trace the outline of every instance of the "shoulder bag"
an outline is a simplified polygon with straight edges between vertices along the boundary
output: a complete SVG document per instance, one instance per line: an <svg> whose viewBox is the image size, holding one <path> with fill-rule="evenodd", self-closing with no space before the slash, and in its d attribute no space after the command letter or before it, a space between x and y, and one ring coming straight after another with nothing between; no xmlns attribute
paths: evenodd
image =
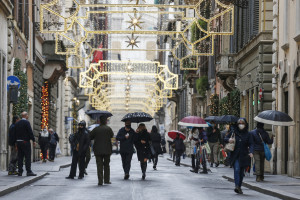
<svg viewBox="0 0 300 200"><path fill-rule="evenodd" d="M235 140L234 141L233 143L227 143L225 146L225 150L228 151L234 151L235 145L236 140L235 139L235 135L236 134L232 133L231 139Z"/></svg>
<svg viewBox="0 0 300 200"><path fill-rule="evenodd" d="M263 140L260 134L261 133L258 133L262 141L264 148L265 157L267 161L270 161L272 157L272 155L268 146Z"/></svg>

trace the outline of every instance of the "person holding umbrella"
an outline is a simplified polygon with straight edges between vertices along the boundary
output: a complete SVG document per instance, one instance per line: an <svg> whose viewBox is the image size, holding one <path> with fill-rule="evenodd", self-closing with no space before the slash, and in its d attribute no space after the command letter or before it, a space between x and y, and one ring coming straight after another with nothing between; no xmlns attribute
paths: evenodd
<svg viewBox="0 0 300 200"><path fill-rule="evenodd" d="M264 163L265 159L264 144L262 143L271 144L273 143L273 134L271 138L270 138L268 133L264 130L264 123L262 123L258 122L257 125L256 129L252 130L250 133L252 134L254 143L254 157L255 163L256 181L259 182L260 182L264 180Z"/></svg>
<svg viewBox="0 0 300 200"><path fill-rule="evenodd" d="M213 163L215 163L215 167L217 167L219 166L218 155L220 144L222 144L221 134L219 129L218 129L216 124L213 120L211 123L212 127L208 127L207 130L208 141L211 151L210 157L211 167L213 167Z"/></svg>
<svg viewBox="0 0 300 200"><path fill-rule="evenodd" d="M126 120L125 123L125 127L121 128L117 134L116 138L119 142L120 140L120 153L122 160L123 169L125 174L124 177L125 180L129 179L130 175L129 174L131 166L131 162L134 151L133 145L134 143L134 138L136 134L134 130L131 127L131 122L130 120Z"/></svg>
<svg viewBox="0 0 300 200"><path fill-rule="evenodd" d="M173 142L173 145L175 149L176 162L175 163L176 166L180 166L180 158L183 153L185 150L185 146L183 142L183 139L181 138L179 133L177 133L176 137Z"/></svg>
<svg viewBox="0 0 300 200"><path fill-rule="evenodd" d="M150 135L147 130L145 124L141 123L138 127L138 133L136 134L135 141L134 143L137 151L137 155L138 159L140 162L142 173L142 180L145 180L146 174L147 164L147 160L151 158L151 154L150 145L151 138Z"/></svg>
<svg viewBox="0 0 300 200"><path fill-rule="evenodd" d="M241 187L242 185L244 175L245 167L250 166L251 160L253 156L253 139L252 135L248 131L248 124L245 118L241 118L237 121L238 127L235 131L233 131L225 137L225 142L234 143L235 143L235 145L234 149L231 153L230 158L230 163L234 168L234 175L235 187L234 191L239 194L243 194Z"/></svg>
<svg viewBox="0 0 300 200"><path fill-rule="evenodd" d="M194 172L195 172L195 160L197 145L199 142L199 131L197 127L193 127L191 133L189 134L189 138L191 145L191 153L192 170L189 171Z"/></svg>

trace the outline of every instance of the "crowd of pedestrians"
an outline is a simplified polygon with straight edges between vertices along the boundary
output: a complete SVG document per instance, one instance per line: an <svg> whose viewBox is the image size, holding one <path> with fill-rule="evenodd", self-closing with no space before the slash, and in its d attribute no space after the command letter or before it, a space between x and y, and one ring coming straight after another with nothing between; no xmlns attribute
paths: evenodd
<svg viewBox="0 0 300 200"><path fill-rule="evenodd" d="M190 151L192 168L190 171L197 174L202 166L201 174L208 174L207 162L210 162L210 167L218 167L221 161L226 166L233 167L235 187L234 189L235 193L244 194L241 188L245 174L245 171L251 168L251 159L253 158L255 167L256 181L260 182L264 180L264 163L265 159L264 144L273 144L273 136L270 138L268 133L264 129L264 123L257 123L257 127L250 132L246 118L240 118L237 122L226 125L224 130L221 132L216 123L212 122L208 128L193 127L185 141L177 134L174 140L168 141L169 145L169 152L176 166L180 166L181 157L185 153L186 149L185 142L190 142ZM91 141L94 141L93 145L93 151L96 159L98 179L98 185L111 184L110 177L110 157L112 153L112 139L115 135L109 126L107 126L107 117L100 117L100 125L89 132L85 121L81 121L78 125L78 131L70 135L69 140L72 150L72 162L69 175L66 179L75 179L78 165L79 173L78 179L83 179L87 174L86 169L91 158ZM136 130L132 129L130 120L126 120L125 125L117 133L116 138L120 144L120 152L122 164L124 172L124 180L130 179L130 172L132 156L136 152L138 160L140 164L142 175L142 181L146 178L147 165L148 161L153 161L153 169L157 171L158 155L165 153L165 141L158 132L157 126L152 126L150 133L144 123L140 123ZM21 119L17 116L13 117L13 122L9 129L9 143L11 154L8 170L8 174L22 176L24 159L27 176L36 176L31 169L31 140L35 148L35 138L30 124L28 120L28 113L24 112L21 115ZM56 148L59 141L59 138L52 128L44 127L38 137L38 141L41 151L42 162L50 161L54 161Z"/></svg>

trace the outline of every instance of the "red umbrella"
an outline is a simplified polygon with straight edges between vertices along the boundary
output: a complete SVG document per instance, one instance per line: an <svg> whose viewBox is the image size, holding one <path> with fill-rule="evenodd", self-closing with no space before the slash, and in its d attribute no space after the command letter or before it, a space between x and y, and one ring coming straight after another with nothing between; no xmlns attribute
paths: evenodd
<svg viewBox="0 0 300 200"><path fill-rule="evenodd" d="M168 132L168 136L172 139L175 139L177 135L178 133L179 135L179 137L183 140L185 140L186 136L181 132L176 130L173 130Z"/></svg>
<svg viewBox="0 0 300 200"><path fill-rule="evenodd" d="M178 125L190 127L208 127L208 126L205 120L200 117L194 116L190 116L183 118L178 124Z"/></svg>

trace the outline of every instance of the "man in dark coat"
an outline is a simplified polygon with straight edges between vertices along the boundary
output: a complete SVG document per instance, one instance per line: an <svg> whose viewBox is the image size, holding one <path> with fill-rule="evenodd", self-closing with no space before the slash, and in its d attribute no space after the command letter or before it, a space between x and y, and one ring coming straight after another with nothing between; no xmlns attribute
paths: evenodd
<svg viewBox="0 0 300 200"><path fill-rule="evenodd" d="M210 147L211 151L210 157L211 167L213 167L213 163L215 163L215 166L218 167L219 165L218 156L220 144L222 144L221 134L219 129L218 129L216 124L214 123L216 122L211 122L212 126L213 127L208 127L207 130L208 143Z"/></svg>
<svg viewBox="0 0 300 200"><path fill-rule="evenodd" d="M18 121L15 125L14 133L17 145L18 151L18 175L22 177L23 170L23 166L24 156L25 158L25 163L27 174L27 176L35 176L37 175L33 173L31 169L31 147L30 140L34 141L33 142L33 146L35 147L35 138L30 124L28 120L28 116L29 117L27 112L23 112L21 115L22 119Z"/></svg>
<svg viewBox="0 0 300 200"><path fill-rule="evenodd" d="M94 142L93 149L96 159L97 167L98 181L98 185L103 185L103 166L104 168L104 183L107 184L111 184L110 179L110 157L112 153L112 146L111 139L112 139L114 135L112 130L109 126L105 125L107 124L107 118L103 116L101 117L100 118L100 126L94 128L90 134L90 139L95 141Z"/></svg>
<svg viewBox="0 0 300 200"><path fill-rule="evenodd" d="M120 154L122 159L122 163L124 172L125 173L124 178L126 180L128 179L130 175L129 175L131 164L132 157L134 150L133 144L134 144L135 131L131 128L131 123L128 119L125 123L125 127L121 128L118 133L116 137L117 140L120 141Z"/></svg>
<svg viewBox="0 0 300 200"><path fill-rule="evenodd" d="M71 142L74 145L70 145L74 147L73 151L72 162L69 176L65 178L68 179L74 179L75 175L76 176L77 165L79 162L79 175L78 179L83 179L84 175L85 165L85 158L86 152L89 147L90 142L88 130L86 128L86 123L85 121L81 121L78 125L79 126L78 130L74 135L74 136Z"/></svg>
<svg viewBox="0 0 300 200"><path fill-rule="evenodd" d="M15 142L15 137L14 133L15 125L20 119L19 116L14 116L13 118L13 122L9 128L9 144L11 152L10 158L10 162L8 168L8 175L16 175L19 173L16 171L17 167L18 157L18 153Z"/></svg>
<svg viewBox="0 0 300 200"><path fill-rule="evenodd" d="M253 156L253 136L248 131L248 124L245 118L240 118L237 123L238 123L238 127L237 129L233 131L225 137L225 142L234 143L235 141L235 147L233 152L231 152L230 161L231 166L233 166L234 170L235 189L234 190L236 193L243 194L241 188L243 180L245 168L249 166L251 166L251 159ZM232 133L233 134L235 139L231 138Z"/></svg>
<svg viewBox="0 0 300 200"><path fill-rule="evenodd" d="M158 132L158 130L156 126L154 126L156 125L152 126L152 129L150 135L152 143L152 145L154 149L155 152L153 164L153 169L155 170L158 168L156 168L158 161L158 155L164 153L162 152L161 143L161 136Z"/></svg>
<svg viewBox="0 0 300 200"><path fill-rule="evenodd" d="M185 146L182 139L180 137L178 132L177 135L173 142L173 146L175 147L175 152L176 160L175 164L176 166L180 166L180 158L183 153L185 150Z"/></svg>
<svg viewBox="0 0 300 200"><path fill-rule="evenodd" d="M55 132L54 131L51 127L49 130L50 135L49 150L49 161L53 162L55 158L56 148L59 141L59 138L57 133Z"/></svg>
<svg viewBox="0 0 300 200"><path fill-rule="evenodd" d="M264 180L264 167L265 157L264 146L263 142L267 144L272 144L273 142L273 134L271 139L268 134L264 129L264 124L259 122L258 121L256 129L255 129L250 132L252 134L254 143L254 155L255 165L256 181L259 182Z"/></svg>

